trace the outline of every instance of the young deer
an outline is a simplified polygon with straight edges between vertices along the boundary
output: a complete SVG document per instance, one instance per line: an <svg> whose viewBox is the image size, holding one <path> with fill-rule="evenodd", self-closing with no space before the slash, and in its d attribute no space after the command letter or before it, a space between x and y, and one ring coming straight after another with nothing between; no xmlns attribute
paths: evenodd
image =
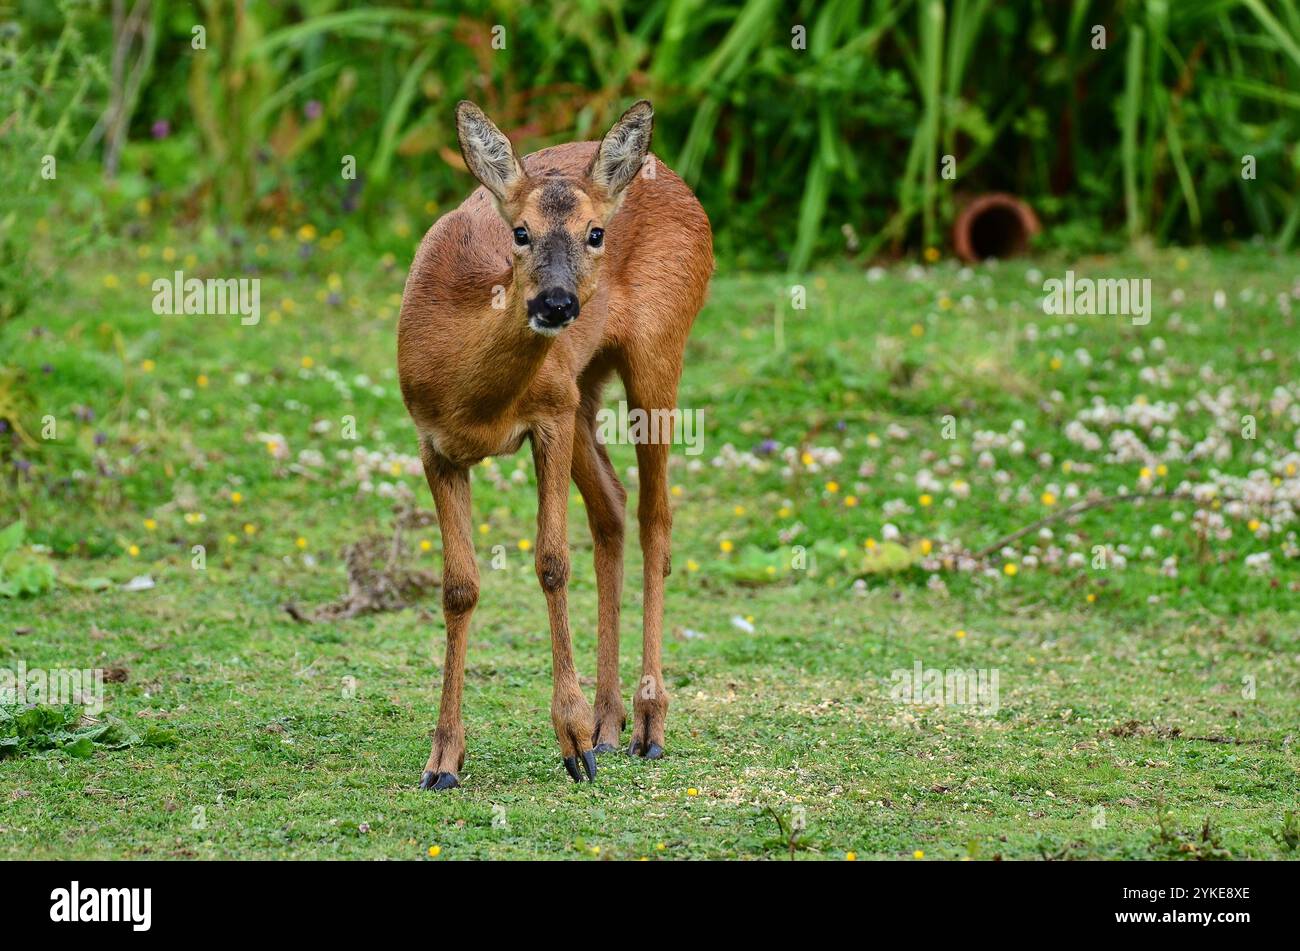
<svg viewBox="0 0 1300 951"><path fill-rule="evenodd" d="M552 646L553 684L551 715L565 768L576 783L596 775L595 753L616 749L626 718L618 671L626 493L595 430L604 384L617 371L633 409L670 411L675 407L686 336L704 300L713 268L711 227L691 189L649 152L654 110L644 99L633 105L599 142L576 142L517 158L509 140L476 105L463 100L455 110L460 148L467 166L483 186L429 230L415 256L404 293L398 335L398 363L403 399L418 431L422 461L436 507L443 544L446 653L439 717L420 789L457 787L465 751L461 706L467 633L480 588L472 542L469 467L488 456L514 454L527 436L532 446L539 496L535 568L547 602ZM643 671L634 694L631 754L653 759L662 756L668 698L660 668L664 581L670 570L669 444L636 445L640 489L638 511L644 566ZM582 494L593 539L599 604L595 713L580 690L572 654L566 599L569 559L566 518L570 476Z"/></svg>

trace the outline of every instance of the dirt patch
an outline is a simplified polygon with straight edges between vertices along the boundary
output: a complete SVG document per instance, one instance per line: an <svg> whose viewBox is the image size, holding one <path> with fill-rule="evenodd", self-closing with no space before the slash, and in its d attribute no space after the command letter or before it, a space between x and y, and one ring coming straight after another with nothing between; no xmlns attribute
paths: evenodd
<svg viewBox="0 0 1300 951"><path fill-rule="evenodd" d="M1221 735L1201 736L1184 734L1181 728L1162 726L1152 723L1145 723L1135 720L1130 720L1110 728L1105 733L1111 736L1126 738L1135 737L1148 737L1171 740L1177 739L1235 745L1248 745L1265 744L1267 740L1257 739L1243 739Z"/></svg>

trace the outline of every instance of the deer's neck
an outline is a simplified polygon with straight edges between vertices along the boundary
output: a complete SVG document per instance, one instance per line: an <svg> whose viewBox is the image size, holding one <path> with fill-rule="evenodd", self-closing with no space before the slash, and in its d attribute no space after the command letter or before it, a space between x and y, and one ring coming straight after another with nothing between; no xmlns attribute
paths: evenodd
<svg viewBox="0 0 1300 951"><path fill-rule="evenodd" d="M504 308L488 308L485 316L474 323L468 347L466 367L470 368L465 384L477 413L485 417L496 417L508 411L525 393L539 372L555 338L536 333L528 325L525 295L510 273L502 283L507 289Z"/></svg>

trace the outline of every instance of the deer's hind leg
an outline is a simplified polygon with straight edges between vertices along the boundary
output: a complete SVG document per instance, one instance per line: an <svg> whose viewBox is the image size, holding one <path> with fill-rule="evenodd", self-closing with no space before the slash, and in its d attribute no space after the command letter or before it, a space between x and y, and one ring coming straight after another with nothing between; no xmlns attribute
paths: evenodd
<svg viewBox="0 0 1300 951"><path fill-rule="evenodd" d="M582 380L582 401L577 413L571 475L582 495L592 536L598 595L597 681L595 711L595 751L601 754L618 748L626 717L619 674L619 632L623 578L624 540L627 493L618 479L605 447L597 440L596 429L603 377L598 375Z"/></svg>
<svg viewBox="0 0 1300 951"><path fill-rule="evenodd" d="M652 424L648 428L648 438L636 444L639 477L638 516L643 562L643 654L641 675L633 693L633 731L628 754L655 760L663 755L668 696L662 672L662 640L665 578L671 573L671 533L672 515L669 502L668 463L672 437L670 421L666 431ZM630 361L625 377L631 410L642 410L648 419L669 418L675 409L680 363L660 359L656 361Z"/></svg>

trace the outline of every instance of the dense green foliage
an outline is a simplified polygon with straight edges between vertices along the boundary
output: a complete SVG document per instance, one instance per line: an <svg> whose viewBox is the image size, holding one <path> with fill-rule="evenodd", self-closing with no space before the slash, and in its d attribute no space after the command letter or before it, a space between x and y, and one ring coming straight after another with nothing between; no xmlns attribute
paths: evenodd
<svg viewBox="0 0 1300 951"><path fill-rule="evenodd" d="M1044 215L1048 241L1080 249L1115 243L1107 235L1185 240L1256 234L1290 247L1300 221L1295 195L1300 177L1300 9L1294 0L1073 0L1067 2L964 0L780 0L520 3L356 4L331 0L268 4L218 0L153 3L142 23L117 28L126 65L113 71L114 28L101 3L28 1L5 41L6 57L28 67L9 96L70 115L47 146L62 158L102 159L118 171L107 209L112 227L130 226L139 200L169 220L210 222L232 233L253 220L294 222L306 212L321 229L364 227L385 242L395 221L418 233L434 212L460 200L470 184L457 153L450 113L457 98L477 99L525 150L598 133L635 97L650 97L657 105L656 148L698 191L717 227L723 256L742 263L804 267L826 256L939 246L961 196L993 189L1020 192ZM83 48L100 56L99 70L65 77ZM15 160L30 174L38 158L27 148ZM345 155L356 160L356 180L341 175ZM942 177L945 155L953 156L956 179ZM1256 178L1242 178L1247 155Z"/></svg>

